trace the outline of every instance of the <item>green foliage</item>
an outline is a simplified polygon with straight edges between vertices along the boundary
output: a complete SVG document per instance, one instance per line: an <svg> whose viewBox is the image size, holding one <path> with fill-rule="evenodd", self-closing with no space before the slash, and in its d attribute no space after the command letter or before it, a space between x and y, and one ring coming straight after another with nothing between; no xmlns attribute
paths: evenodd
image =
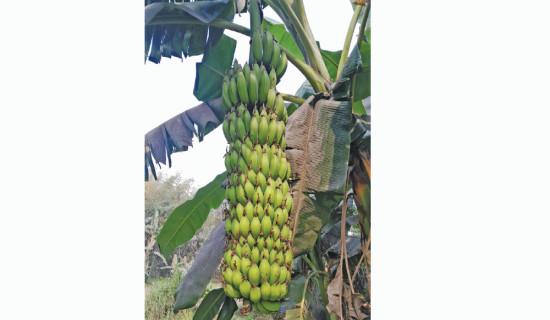
<svg viewBox="0 0 550 320"><path fill-rule="evenodd" d="M217 315L220 308L226 297L223 288L219 288L211 291L207 294L196 311L195 316L194 314L193 320L211 320Z"/></svg>
<svg viewBox="0 0 550 320"><path fill-rule="evenodd" d="M225 71L231 67L232 62L236 46L236 41L229 37L223 35L216 45L207 51L204 55L201 63L197 63L197 66L195 84L193 93L198 100L203 101L211 100L221 96L221 90Z"/></svg>
<svg viewBox="0 0 550 320"><path fill-rule="evenodd" d="M172 176L167 176L161 173L158 176L158 180L149 181L145 182L145 217L152 217L157 210L160 216L166 219L174 209L182 203L192 198L195 192L194 183L193 179L183 179L179 172Z"/></svg>
<svg viewBox="0 0 550 320"><path fill-rule="evenodd" d="M161 230L157 238L158 243L162 254L168 258L172 253L174 249L188 241L202 225L206 219L211 209L215 209L220 206L225 197L225 191L221 186L222 182L226 179L226 173L224 172L217 176L214 180L205 186L198 190L194 198L177 207L168 218Z"/></svg>
<svg viewBox="0 0 550 320"><path fill-rule="evenodd" d="M304 61L304 59L297 44L290 33L289 33L285 27L285 25L280 22L274 20L264 16L263 25L263 30L269 30L270 32L277 41L280 44L301 60Z"/></svg>

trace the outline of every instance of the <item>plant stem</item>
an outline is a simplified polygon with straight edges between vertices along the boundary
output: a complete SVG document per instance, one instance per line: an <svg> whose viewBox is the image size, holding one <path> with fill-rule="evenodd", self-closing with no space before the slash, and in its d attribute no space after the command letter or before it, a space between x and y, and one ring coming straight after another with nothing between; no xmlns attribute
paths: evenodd
<svg viewBox="0 0 550 320"><path fill-rule="evenodd" d="M300 106L301 105L305 102L305 99L298 97L294 95L283 93L278 93L282 96L283 100L291 102L296 104Z"/></svg>
<svg viewBox="0 0 550 320"><path fill-rule="evenodd" d="M315 267L315 266L307 256L308 255L305 255L301 256L303 260L307 263L314 272L319 270Z"/></svg>
<svg viewBox="0 0 550 320"><path fill-rule="evenodd" d="M306 78L309 81L316 93L323 92L327 91L325 87L324 83L320 75L310 66L301 60L293 54L287 49L280 45L281 51L284 51L289 61L296 66L296 67Z"/></svg>
<svg viewBox="0 0 550 320"><path fill-rule="evenodd" d="M340 59L337 71L336 78L337 80L339 78L341 71L347 59L351 42L351 39L358 19L361 11L363 7L358 5L355 10L349 25L346 37L344 43L344 45Z"/></svg>
<svg viewBox="0 0 550 320"><path fill-rule="evenodd" d="M370 11L370 3L371 1L369 0L366 5L366 8L363 19L360 26L358 39L357 42L357 46L360 50L361 46L361 43L363 38L367 20L368 20L368 16Z"/></svg>
<svg viewBox="0 0 550 320"><path fill-rule="evenodd" d="M304 49L305 49L310 60L313 68L317 71L324 77L327 79L330 79L330 77L322 59L320 52L314 40L315 39L310 39L295 13L290 6L285 0L278 1L282 8L284 12L288 17L296 30L300 39L304 45Z"/></svg>
<svg viewBox="0 0 550 320"><path fill-rule="evenodd" d="M250 29L240 25L224 20L216 19L207 24L204 23L196 19L188 19L175 16L173 17L167 17L155 18L146 25L179 24L204 25L209 25L234 31L250 37ZM280 44L281 50L285 52L288 60L305 76L317 93L326 91L322 77L310 66L301 60Z"/></svg>

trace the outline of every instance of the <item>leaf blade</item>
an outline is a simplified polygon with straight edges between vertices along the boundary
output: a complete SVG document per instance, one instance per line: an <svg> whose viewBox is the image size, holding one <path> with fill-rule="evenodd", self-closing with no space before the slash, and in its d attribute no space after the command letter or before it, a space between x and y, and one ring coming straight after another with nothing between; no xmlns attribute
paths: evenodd
<svg viewBox="0 0 550 320"><path fill-rule="evenodd" d="M194 315L193 320L210 320L214 318L218 312L226 296L223 288L219 288L209 292L202 301Z"/></svg>
<svg viewBox="0 0 550 320"><path fill-rule="evenodd" d="M219 208L225 197L225 190L220 186L226 178L226 172L222 172L212 181L205 186L198 190L194 198L185 202L174 210L163 226L157 238L161 253L167 258L171 255L174 249L191 239L195 233L202 225L206 219L211 209Z"/></svg>
<svg viewBox="0 0 550 320"><path fill-rule="evenodd" d="M195 259L192 266L178 285L175 294L175 299L174 312L184 309L189 308L194 306L202 295L215 272L220 264L223 254L225 246L225 222L220 222L211 232L209 237L202 247L199 253Z"/></svg>

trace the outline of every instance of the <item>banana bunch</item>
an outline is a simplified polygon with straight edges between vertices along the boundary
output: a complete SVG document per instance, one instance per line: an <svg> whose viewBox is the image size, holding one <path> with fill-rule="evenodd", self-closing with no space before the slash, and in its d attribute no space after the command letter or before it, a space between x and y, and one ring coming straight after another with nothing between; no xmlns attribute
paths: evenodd
<svg viewBox="0 0 550 320"><path fill-rule="evenodd" d="M226 211L225 225L227 237L226 249L222 264L222 274L225 293L230 297L249 299L261 312L278 311L278 305L275 301L282 299L287 293L293 264L291 223L290 214L293 208L293 200L288 180L291 172L286 152L285 128L288 116L282 96L276 93L275 86L278 78L274 67L268 72L264 66L254 63L241 68L237 63L228 73L222 89L222 101L227 113L222 128L229 145L225 158L225 164L229 177L229 182L226 187L226 196L229 205Z"/></svg>
<svg viewBox="0 0 550 320"><path fill-rule="evenodd" d="M279 45L267 29L262 36L259 31L255 31L251 38L250 61L263 65L270 71L274 69L278 80L285 74L288 62L285 52L281 50Z"/></svg>

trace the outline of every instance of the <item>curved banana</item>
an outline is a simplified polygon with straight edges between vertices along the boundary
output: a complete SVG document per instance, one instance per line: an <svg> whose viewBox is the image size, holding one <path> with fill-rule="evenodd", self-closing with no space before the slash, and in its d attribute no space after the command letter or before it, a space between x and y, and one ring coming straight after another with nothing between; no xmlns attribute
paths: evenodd
<svg viewBox="0 0 550 320"><path fill-rule="evenodd" d="M256 60L259 64L262 60L262 46L260 33L257 29L253 34L251 41L251 45L252 55L255 61Z"/></svg>
<svg viewBox="0 0 550 320"><path fill-rule="evenodd" d="M262 60L264 65L268 65L270 63L273 51L273 37L270 32L267 29L262 39L263 45L263 55Z"/></svg>
<svg viewBox="0 0 550 320"><path fill-rule="evenodd" d="M258 80L253 72L252 74L251 72L248 89L249 101L251 105L255 105L257 103L258 99Z"/></svg>
<svg viewBox="0 0 550 320"><path fill-rule="evenodd" d="M239 72L238 74L237 72L237 87L239 96L241 100L244 104L248 104L249 100L248 94L247 83L243 73Z"/></svg>

